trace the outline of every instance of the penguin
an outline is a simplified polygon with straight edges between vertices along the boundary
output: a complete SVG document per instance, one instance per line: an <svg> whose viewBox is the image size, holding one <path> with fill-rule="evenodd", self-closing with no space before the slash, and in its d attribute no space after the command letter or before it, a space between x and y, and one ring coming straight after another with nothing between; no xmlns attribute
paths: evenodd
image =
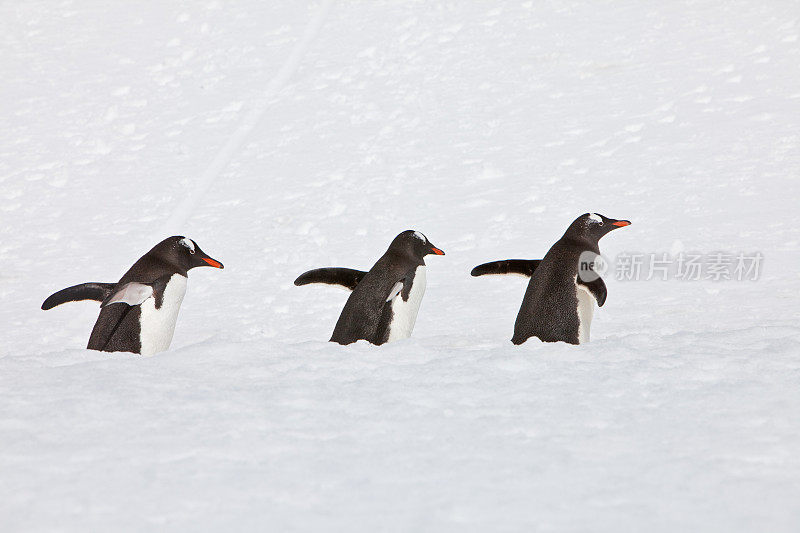
<svg viewBox="0 0 800 533"><path fill-rule="evenodd" d="M432 244L422 232L407 230L396 236L387 250L368 272L345 268L322 268L309 271L299 276L293 283L298 286L314 283L320 283L340 286L352 291L342 311L329 341L345 345L362 340L378 345L410 337L414 326L426 285L424 256L431 254L446 255L443 251Z"/></svg>
<svg viewBox="0 0 800 533"><path fill-rule="evenodd" d="M182 236L172 236L162 241L135 262L117 283L86 283L70 287L54 293L45 300L40 308L47 310L66 302L85 300L101 301L101 310L90 336L87 349L110 352L131 352L147 356L169 349L172 339L180 306L184 297L187 281L187 271L195 267L206 266L223 269L222 263L206 255L193 240Z"/></svg>
<svg viewBox="0 0 800 533"><path fill-rule="evenodd" d="M482 264L472 269L471 276L478 276L496 274L517 274L530 278L515 324L512 342L518 346L531 337L536 337L545 342L555 342L560 341L572 344L581 344L589 341L591 323L595 304L602 307L606 301L607 293L605 283L596 271L595 262L600 254L598 240L611 231L629 225L630 221L613 219L594 213L586 213L574 220L561 238L555 243L541 260L513 259Z"/></svg>

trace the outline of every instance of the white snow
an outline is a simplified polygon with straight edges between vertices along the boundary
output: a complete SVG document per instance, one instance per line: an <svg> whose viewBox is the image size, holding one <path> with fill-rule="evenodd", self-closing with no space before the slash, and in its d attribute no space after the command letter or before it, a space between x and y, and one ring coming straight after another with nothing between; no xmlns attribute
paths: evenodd
<svg viewBox="0 0 800 533"><path fill-rule="evenodd" d="M726 531L796 532L800 521L800 275L800 233L795 218L799 193L800 16L795 3L715 0L660 2L288 2L187 0L180 2L7 2L0 5L0 223L0 324L0 528L4 531ZM578 214L595 211L634 222L600 241L603 254L669 252L678 241L686 252L762 252L765 259L759 281L619 281L607 273L608 301L595 313L590 344L509 343L525 283L506 276L470 278L474 265L512 257L539 259ZM115 282L133 262L162 238L188 234L226 269L194 268L170 350L150 358L83 350L99 309L96 302L71 303L46 312L38 308L48 294L78 282ZM398 232L417 227L448 252L428 264L428 286L412 338L378 347L327 343L345 299L339 292L294 287L295 276L322 265L368 269Z"/></svg>

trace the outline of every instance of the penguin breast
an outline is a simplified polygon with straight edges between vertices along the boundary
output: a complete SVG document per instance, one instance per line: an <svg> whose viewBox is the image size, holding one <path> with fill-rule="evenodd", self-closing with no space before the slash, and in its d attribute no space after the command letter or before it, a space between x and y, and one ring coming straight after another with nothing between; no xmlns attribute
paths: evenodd
<svg viewBox="0 0 800 533"><path fill-rule="evenodd" d="M141 355L148 356L168 349L171 343L180 307L186 291L187 277L175 273L167 283L164 289L160 307L156 307L156 297L151 297L141 304L140 327Z"/></svg>
<svg viewBox="0 0 800 533"><path fill-rule="evenodd" d="M414 327L419 309L426 287L426 281L425 266L418 266L414 273L407 299L404 299L405 290L403 290L389 303L392 312L389 327L389 333L387 341L390 342L410 337Z"/></svg>
<svg viewBox="0 0 800 533"><path fill-rule="evenodd" d="M592 321L596 300L592 293L585 287L576 283L577 308L578 326L578 344L589 343L591 322Z"/></svg>

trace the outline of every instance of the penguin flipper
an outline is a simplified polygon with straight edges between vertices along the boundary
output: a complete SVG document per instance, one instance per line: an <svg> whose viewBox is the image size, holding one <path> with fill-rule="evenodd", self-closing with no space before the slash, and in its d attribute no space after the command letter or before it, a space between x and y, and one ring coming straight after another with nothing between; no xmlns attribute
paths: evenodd
<svg viewBox="0 0 800 533"><path fill-rule="evenodd" d="M105 307L117 303L124 303L130 306L139 305L154 295L154 289L152 285L135 282L131 282L124 285L112 294L101 303L101 307Z"/></svg>
<svg viewBox="0 0 800 533"><path fill-rule="evenodd" d="M541 260L509 259L507 260L495 261L479 265L472 269L471 274L474 277L485 275L500 275L515 274L530 277L541 262Z"/></svg>
<svg viewBox="0 0 800 533"><path fill-rule="evenodd" d="M599 307L602 307L606 300L607 296L607 288L602 278L598 276L597 279L590 282L585 282L578 276L576 281L579 284L586 287L592 294L596 300Z"/></svg>
<svg viewBox="0 0 800 533"><path fill-rule="evenodd" d="M342 286L349 290L353 291L367 273L367 272L346 268L329 267L327 268L321 268L308 271L299 276L293 283L298 286L315 283L319 283Z"/></svg>
<svg viewBox="0 0 800 533"><path fill-rule="evenodd" d="M69 287L61 290L48 297L43 303L41 307L42 310L47 310L67 302L75 301L92 300L102 302L111 294L117 283L106 283L90 282Z"/></svg>
<svg viewBox="0 0 800 533"><path fill-rule="evenodd" d="M400 280L394 284L394 285L390 290L388 297L386 298L386 302L389 302L398 296L404 288L404 284L405 280Z"/></svg>
<svg viewBox="0 0 800 533"><path fill-rule="evenodd" d="M385 301L390 302L400 295L402 294L403 299L406 300L408 299L410 289L411 289L408 276L402 278L395 283L390 290L388 295Z"/></svg>

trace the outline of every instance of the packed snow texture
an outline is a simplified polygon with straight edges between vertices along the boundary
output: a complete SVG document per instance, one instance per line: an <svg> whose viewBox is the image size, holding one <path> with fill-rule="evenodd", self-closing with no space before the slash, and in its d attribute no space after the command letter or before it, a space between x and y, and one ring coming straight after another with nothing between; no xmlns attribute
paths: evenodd
<svg viewBox="0 0 800 533"><path fill-rule="evenodd" d="M76 2L68 0L0 3L0 172L2 335L0 360L0 528L4 531L797 531L800 526L800 275L800 234L797 223L800 176L800 11L795 1L602 2L570 0L532 2L283 1ZM525 282L518 277L469 277L471 267L497 258L540 258L575 217L587 211L633 222L600 241L603 253L762 252L765 260L758 281L619 281L607 274L608 301L595 312L591 344L509 343ZM192 270L171 349L152 358L83 350L99 308L92 301L39 310L49 293L85 281L115 282L135 260L168 234L185 234L227 268ZM296 275L322 265L368 269L397 233L408 228L422 231L448 255L428 258L428 287L412 338L378 347L327 343L346 295L327 286L292 286Z"/></svg>

